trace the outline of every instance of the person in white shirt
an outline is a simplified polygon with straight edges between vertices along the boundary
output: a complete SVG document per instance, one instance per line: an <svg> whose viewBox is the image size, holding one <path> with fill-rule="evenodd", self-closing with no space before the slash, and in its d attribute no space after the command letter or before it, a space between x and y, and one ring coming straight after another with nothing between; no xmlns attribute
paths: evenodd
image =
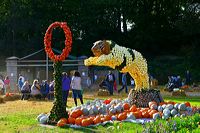
<svg viewBox="0 0 200 133"><path fill-rule="evenodd" d="M77 71L75 71L74 76L72 76L71 82L71 86L74 100L76 107L77 105L77 98L79 98L81 102L82 105L83 103L82 89L81 84L81 77L79 72Z"/></svg>
<svg viewBox="0 0 200 133"><path fill-rule="evenodd" d="M24 83L25 82L25 78L21 75L23 74L19 74L19 76L18 81L21 77L22 82Z"/></svg>

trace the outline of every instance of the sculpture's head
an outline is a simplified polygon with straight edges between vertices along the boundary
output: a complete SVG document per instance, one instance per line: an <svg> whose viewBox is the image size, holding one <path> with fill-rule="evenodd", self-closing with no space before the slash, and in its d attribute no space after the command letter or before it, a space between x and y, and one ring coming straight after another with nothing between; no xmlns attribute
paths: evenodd
<svg viewBox="0 0 200 133"><path fill-rule="evenodd" d="M109 42L108 42L105 40L101 41L103 40L98 40L100 41L96 41L91 49L91 50L96 58L97 57L98 57L104 54L107 55L110 53L110 46Z"/></svg>

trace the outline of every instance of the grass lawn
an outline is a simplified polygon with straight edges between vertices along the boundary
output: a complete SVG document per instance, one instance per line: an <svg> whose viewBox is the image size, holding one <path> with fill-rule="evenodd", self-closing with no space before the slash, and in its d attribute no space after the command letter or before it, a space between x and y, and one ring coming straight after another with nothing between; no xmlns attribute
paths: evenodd
<svg viewBox="0 0 200 133"><path fill-rule="evenodd" d="M105 126L92 127L88 128L83 128L75 129L67 127L63 128L53 128L41 127L38 123L36 119L36 118L40 113L45 112L49 112L52 106L52 101L23 101L17 100L19 101L10 101L3 104L0 104L0 132L7 133L20 132L53 132L51 133L58 132L64 132L62 133L71 132L103 132L131 132L129 133L138 132L136 131L141 132L143 131L143 125L139 124L127 123L122 123L118 122L113 124L109 124ZM165 100L168 100L177 102L181 102L190 101L192 105L199 106L200 106L200 98L198 97L191 98L177 97L176 98L172 97L164 97ZM99 97L95 95L84 94L84 99L85 103L88 100L92 100L96 98L105 99L109 97ZM111 97L121 99L126 98L126 94L121 94L123 95L117 95ZM73 99L69 97L68 102L68 106L70 107L74 106ZM199 128L194 131L200 132ZM80 101L77 102L80 103Z"/></svg>

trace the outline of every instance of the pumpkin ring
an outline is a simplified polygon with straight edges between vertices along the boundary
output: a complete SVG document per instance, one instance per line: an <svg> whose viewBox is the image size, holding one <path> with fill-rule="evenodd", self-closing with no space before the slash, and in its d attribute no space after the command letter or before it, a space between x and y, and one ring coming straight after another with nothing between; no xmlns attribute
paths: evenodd
<svg viewBox="0 0 200 133"><path fill-rule="evenodd" d="M71 52L72 40L72 35L70 30L69 27L68 27L66 22L55 22L51 24L48 28L45 34L44 40L45 50L48 55L50 59L56 62L65 60L65 59L69 54L70 50ZM52 35L52 30L57 27L59 27L63 29L65 34L65 48L63 49L61 54L59 55L55 55L53 51L51 46L52 44L51 45Z"/></svg>

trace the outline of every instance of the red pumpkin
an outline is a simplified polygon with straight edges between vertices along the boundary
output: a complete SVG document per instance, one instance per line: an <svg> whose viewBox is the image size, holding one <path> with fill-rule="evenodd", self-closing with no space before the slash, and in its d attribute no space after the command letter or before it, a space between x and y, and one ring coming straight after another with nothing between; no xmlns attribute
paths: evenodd
<svg viewBox="0 0 200 133"><path fill-rule="evenodd" d="M191 107L190 102L185 102L185 104L187 107Z"/></svg>

